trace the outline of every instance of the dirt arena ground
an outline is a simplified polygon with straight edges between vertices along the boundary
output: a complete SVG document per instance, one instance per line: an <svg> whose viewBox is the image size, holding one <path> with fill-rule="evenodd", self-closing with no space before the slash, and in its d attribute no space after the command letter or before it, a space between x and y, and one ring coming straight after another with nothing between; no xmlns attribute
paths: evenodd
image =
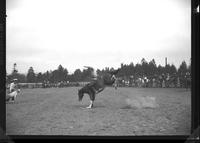
<svg viewBox="0 0 200 143"><path fill-rule="evenodd" d="M27 89L22 89L20 94L17 98L16 103L12 104L13 103L6 104L6 131L8 135L92 135L98 136L99 135L119 136L128 135L134 136L135 135L190 135L191 119L191 92L184 89L166 88L118 88L116 91L114 88L108 87L102 92L96 96L93 109L85 109L81 108L89 105L89 96L85 95L82 102L78 102L77 90L81 87L71 87L67 88ZM157 107L143 107L137 108L126 103L127 99L138 99L141 97L154 97Z"/></svg>

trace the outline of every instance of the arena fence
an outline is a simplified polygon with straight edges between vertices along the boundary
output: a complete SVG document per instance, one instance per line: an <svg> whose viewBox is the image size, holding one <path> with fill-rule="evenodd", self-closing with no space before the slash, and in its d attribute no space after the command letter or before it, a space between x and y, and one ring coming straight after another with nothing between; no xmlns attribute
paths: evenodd
<svg viewBox="0 0 200 143"><path fill-rule="evenodd" d="M18 83L19 88L42 88L43 87L43 83Z"/></svg>
<svg viewBox="0 0 200 143"><path fill-rule="evenodd" d="M63 84L57 83L18 83L18 87L21 88L50 88L55 87L59 88L68 87L75 87L80 86L82 87L89 83L90 82L75 82L61 83ZM180 83L179 84L175 83L169 83L171 84L165 83L159 83L155 82L151 83L145 83L147 84L143 83L143 84L135 82L130 83L128 82L121 82L120 84L120 82L116 85L119 87L134 87L138 88L142 87L157 88L184 88L185 86ZM8 85L7 83L6 88L9 89L9 84ZM189 89L190 87L192 85L189 85Z"/></svg>
<svg viewBox="0 0 200 143"><path fill-rule="evenodd" d="M70 82L68 83L18 83L18 87L21 88L49 88L56 87L61 88L66 87L70 87L83 86L87 84L88 83L90 82ZM8 87L9 89L9 84Z"/></svg>

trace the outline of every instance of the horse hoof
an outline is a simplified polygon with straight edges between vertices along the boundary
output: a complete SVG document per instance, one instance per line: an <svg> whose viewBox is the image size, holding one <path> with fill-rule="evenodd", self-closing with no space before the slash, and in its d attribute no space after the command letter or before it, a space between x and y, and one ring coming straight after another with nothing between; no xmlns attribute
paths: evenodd
<svg viewBox="0 0 200 143"><path fill-rule="evenodd" d="M90 109L93 108L89 106L85 108Z"/></svg>

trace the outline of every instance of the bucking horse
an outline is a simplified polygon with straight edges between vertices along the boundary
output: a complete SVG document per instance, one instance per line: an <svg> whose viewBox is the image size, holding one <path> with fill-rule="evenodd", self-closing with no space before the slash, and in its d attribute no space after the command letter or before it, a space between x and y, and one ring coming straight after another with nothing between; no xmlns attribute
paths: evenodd
<svg viewBox="0 0 200 143"><path fill-rule="evenodd" d="M116 82L117 78L115 76L119 70L114 70L116 71L108 72L111 74L108 76L102 76L98 77L96 81L91 82L85 85L85 86L78 90L78 100L81 101L82 101L82 99L84 95L84 94L88 94L90 98L90 105L87 107L85 108L91 108L93 107L93 103L95 99L95 97L96 95L104 90L106 86L112 86L116 84ZM116 87L115 88L116 90Z"/></svg>

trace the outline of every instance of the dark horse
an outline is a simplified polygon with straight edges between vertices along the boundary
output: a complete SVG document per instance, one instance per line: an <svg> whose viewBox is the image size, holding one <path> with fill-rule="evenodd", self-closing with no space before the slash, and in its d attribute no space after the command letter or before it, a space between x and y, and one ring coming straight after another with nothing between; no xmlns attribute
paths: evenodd
<svg viewBox="0 0 200 143"><path fill-rule="evenodd" d="M87 84L82 88L79 90L78 91L78 97L79 101L81 101L85 93L89 95L90 99L90 105L87 107L85 108L91 108L93 107L93 103L95 99L96 94L97 94L104 90L106 86L111 86L115 83L116 79L115 77L111 76L107 77L109 76L105 77L107 76L103 76L101 77L100 77L95 81Z"/></svg>

